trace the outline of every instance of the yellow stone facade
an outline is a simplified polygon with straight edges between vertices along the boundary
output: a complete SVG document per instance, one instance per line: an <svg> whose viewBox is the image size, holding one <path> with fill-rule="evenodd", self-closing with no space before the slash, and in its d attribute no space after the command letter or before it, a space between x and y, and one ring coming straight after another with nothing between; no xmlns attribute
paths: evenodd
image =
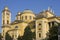
<svg viewBox="0 0 60 40"><path fill-rule="evenodd" d="M24 10L23 12L18 12L15 18L15 21L11 22L11 13L10 10L8 9L8 7L5 7L4 10L2 11L2 36L5 37L7 31L11 35L11 37L17 38L20 35L20 36L23 36L24 35L24 31L27 26L30 25L30 26L32 28L31 31L36 33L36 40L40 40L46 38L46 33L50 31L48 31L50 26L52 26L52 23L53 23L57 25L55 22L57 22L60 23L59 19L60 20L60 17L58 17L58 16L54 15L54 13L50 9L40 12L39 14L34 14L34 12L28 9ZM35 25L35 28L33 28L33 25ZM34 23L33 22L34 22ZM33 23L33 24L32 24Z"/></svg>

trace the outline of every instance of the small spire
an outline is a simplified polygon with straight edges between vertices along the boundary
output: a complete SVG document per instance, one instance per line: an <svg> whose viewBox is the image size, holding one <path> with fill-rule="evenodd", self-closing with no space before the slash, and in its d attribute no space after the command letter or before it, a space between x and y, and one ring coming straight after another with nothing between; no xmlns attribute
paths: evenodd
<svg viewBox="0 0 60 40"><path fill-rule="evenodd" d="M52 7L48 7L48 11L53 12L51 8Z"/></svg>
<svg viewBox="0 0 60 40"><path fill-rule="evenodd" d="M54 15L54 10L53 13Z"/></svg>
<svg viewBox="0 0 60 40"><path fill-rule="evenodd" d="M50 11L53 12L52 8Z"/></svg>
<svg viewBox="0 0 60 40"><path fill-rule="evenodd" d="M48 8L49 12L51 9L49 6Z"/></svg>

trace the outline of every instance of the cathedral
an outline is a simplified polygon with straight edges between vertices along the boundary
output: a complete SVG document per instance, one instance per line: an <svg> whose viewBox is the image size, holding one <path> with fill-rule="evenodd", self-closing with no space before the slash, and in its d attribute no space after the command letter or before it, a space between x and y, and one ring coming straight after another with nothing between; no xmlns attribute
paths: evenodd
<svg viewBox="0 0 60 40"><path fill-rule="evenodd" d="M5 7L2 11L2 35L4 39L7 31L9 33L11 37L16 38L18 38L19 35L22 36L24 35L24 31L27 26L29 25L31 29L31 31L36 33L36 40L41 40L45 38L46 38L46 34L49 32L49 28L53 26L53 25L57 25L57 23L60 23L60 17L55 15L53 11L49 8L47 10L43 10L43 11L37 14L36 14L32 11L28 9L25 9L25 10L21 12L17 12L17 14L14 21L12 23L11 20L12 16L11 18L11 12L8 7Z"/></svg>

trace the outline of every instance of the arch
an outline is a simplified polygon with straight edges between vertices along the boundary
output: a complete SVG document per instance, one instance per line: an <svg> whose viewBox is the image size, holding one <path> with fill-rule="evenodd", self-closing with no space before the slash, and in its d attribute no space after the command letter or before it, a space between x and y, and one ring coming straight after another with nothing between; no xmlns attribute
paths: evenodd
<svg viewBox="0 0 60 40"><path fill-rule="evenodd" d="M9 20L7 20L7 24L9 24Z"/></svg>
<svg viewBox="0 0 60 40"><path fill-rule="evenodd" d="M41 33L39 33L39 37L41 37Z"/></svg>
<svg viewBox="0 0 60 40"><path fill-rule="evenodd" d="M5 20L3 20L3 24L5 24Z"/></svg>
<svg viewBox="0 0 60 40"><path fill-rule="evenodd" d="M30 16L30 19L32 19L32 16Z"/></svg>
<svg viewBox="0 0 60 40"><path fill-rule="evenodd" d="M27 19L27 16L25 16L25 19Z"/></svg>

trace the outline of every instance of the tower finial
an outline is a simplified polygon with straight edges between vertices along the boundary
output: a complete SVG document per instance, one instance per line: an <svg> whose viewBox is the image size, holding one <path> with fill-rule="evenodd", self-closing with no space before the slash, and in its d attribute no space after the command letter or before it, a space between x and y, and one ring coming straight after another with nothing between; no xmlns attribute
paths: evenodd
<svg viewBox="0 0 60 40"><path fill-rule="evenodd" d="M53 13L54 15L54 10Z"/></svg>
<svg viewBox="0 0 60 40"><path fill-rule="evenodd" d="M8 10L8 7L6 5L4 9L7 10Z"/></svg>
<svg viewBox="0 0 60 40"><path fill-rule="evenodd" d="M19 10L18 14L21 14Z"/></svg>
<svg viewBox="0 0 60 40"><path fill-rule="evenodd" d="M48 11L52 12L54 11L50 8L52 7L48 7Z"/></svg>

